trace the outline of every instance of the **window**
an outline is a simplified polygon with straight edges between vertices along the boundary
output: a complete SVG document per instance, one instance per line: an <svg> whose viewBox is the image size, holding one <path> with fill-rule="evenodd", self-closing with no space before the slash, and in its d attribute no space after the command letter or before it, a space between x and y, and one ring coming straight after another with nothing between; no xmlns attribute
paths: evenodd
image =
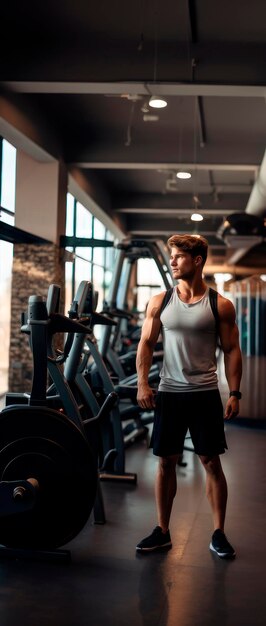
<svg viewBox="0 0 266 626"><path fill-rule="evenodd" d="M1 221L14 226L15 204L15 196L16 174L16 149L4 139L0 142L1 156L0 162L1 164L1 188L0 192L1 208Z"/></svg>
<svg viewBox="0 0 266 626"><path fill-rule="evenodd" d="M92 238L92 228L93 218L89 211L78 202L76 204L76 230L75 235L79 237Z"/></svg>
<svg viewBox="0 0 266 626"><path fill-rule="evenodd" d="M156 264L154 260L150 259L140 258L137 264L137 309L141 312L145 312L147 304L152 296L161 291L165 289L162 277Z"/></svg>
<svg viewBox="0 0 266 626"><path fill-rule="evenodd" d="M103 241L103 246L90 245L86 246L76 246L66 248L74 254L73 262L67 262L65 271L66 289L66 311L68 311L79 284L83 280L92 281L94 288L98 293L98 301L97 310L101 311L112 277L112 269L114 265L115 251L113 246L106 247L105 242L108 241L113 242L114 238L113 234L108 230L100 220L95 217L80 203L70 194L67 195L66 235L76 237Z"/></svg>
<svg viewBox="0 0 266 626"><path fill-rule="evenodd" d="M70 194L68 192L67 196L66 217L66 235L68 236L72 236L74 235L75 227L74 219L75 211L75 201L74 197Z"/></svg>
<svg viewBox="0 0 266 626"><path fill-rule="evenodd" d="M0 395L2 395L8 390L8 376L9 354L10 332L11 298L12 265L13 261L13 244L0 240ZM0 188L1 221L12 226L14 225L15 207L16 162L16 149L4 139L0 139L0 179L1 183Z"/></svg>

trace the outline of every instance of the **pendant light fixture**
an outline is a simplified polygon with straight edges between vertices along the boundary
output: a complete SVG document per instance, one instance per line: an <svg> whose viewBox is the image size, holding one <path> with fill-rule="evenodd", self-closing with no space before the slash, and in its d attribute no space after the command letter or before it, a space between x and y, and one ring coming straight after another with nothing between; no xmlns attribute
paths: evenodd
<svg viewBox="0 0 266 626"><path fill-rule="evenodd" d="M149 102L149 106L153 108L158 108L156 109L164 108L167 106L167 102L163 97L154 95L150 98Z"/></svg>
<svg viewBox="0 0 266 626"><path fill-rule="evenodd" d="M182 151L183 131L183 113L182 98L180 102L179 121L179 163L182 163ZM176 176L178 179L183 180L189 180L191 177L191 173L184 169L182 168L177 171Z"/></svg>
<svg viewBox="0 0 266 626"><path fill-rule="evenodd" d="M183 180L187 180L191 178L191 173L187 171L183 170L179 170L176 175L176 177Z"/></svg>
<svg viewBox="0 0 266 626"><path fill-rule="evenodd" d="M155 9L154 20L154 70L153 83L155 84L157 80L157 70L158 48L158 17L157 12ZM149 106L153 108L159 109L164 108L168 105L166 99L161 96L157 95L151 95L149 102Z"/></svg>
<svg viewBox="0 0 266 626"><path fill-rule="evenodd" d="M197 194L198 180L197 157L197 123L198 115L197 100L195 100L194 117L194 192L193 197L194 211L191 216L191 220L195 222L202 221L204 218L202 214L198 212L198 208L202 205L201 204L200 200Z"/></svg>
<svg viewBox="0 0 266 626"><path fill-rule="evenodd" d="M194 221L201 221L203 220L203 216L201 214L197 213L193 213L191 216L191 220Z"/></svg>

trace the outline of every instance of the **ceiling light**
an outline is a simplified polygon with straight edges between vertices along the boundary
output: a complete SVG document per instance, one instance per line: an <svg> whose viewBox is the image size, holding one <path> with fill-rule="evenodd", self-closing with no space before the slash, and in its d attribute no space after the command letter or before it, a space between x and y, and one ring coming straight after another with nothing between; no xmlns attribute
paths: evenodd
<svg viewBox="0 0 266 626"><path fill-rule="evenodd" d="M217 272L219 273L214 273L214 278L216 282L221 282L219 283L225 282L233 278L233 275L230 273L221 273Z"/></svg>
<svg viewBox="0 0 266 626"><path fill-rule="evenodd" d="M191 177L191 173L189 172L180 170L180 171L177 172L176 177L180 179L187 180L185 179L190 179Z"/></svg>
<svg viewBox="0 0 266 626"><path fill-rule="evenodd" d="M163 98L155 95L151 97L149 101L149 106L155 108L163 108L167 106L167 101Z"/></svg>
<svg viewBox="0 0 266 626"><path fill-rule="evenodd" d="M157 122L159 120L159 116L157 115L148 114L144 114L143 117L143 121L146 122Z"/></svg>
<svg viewBox="0 0 266 626"><path fill-rule="evenodd" d="M191 220L194 221L201 221L203 220L203 216L201 214L197 213L193 213L191 216Z"/></svg>

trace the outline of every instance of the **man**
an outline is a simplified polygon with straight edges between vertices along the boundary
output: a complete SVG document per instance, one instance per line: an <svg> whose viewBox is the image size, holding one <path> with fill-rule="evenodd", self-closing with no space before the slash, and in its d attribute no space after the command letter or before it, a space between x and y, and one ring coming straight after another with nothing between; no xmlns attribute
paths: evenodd
<svg viewBox="0 0 266 626"><path fill-rule="evenodd" d="M222 558L234 558L235 551L228 541L224 531L227 499L227 485L220 458L227 447L224 431L224 421L239 414L240 384L242 373L242 362L234 307L230 300L217 294L218 332L221 349L224 354L225 373L229 388L229 395L224 414L218 386L216 366L217 327L209 298L209 289L203 279L202 272L207 257L208 243L205 238L188 235L174 235L167 241L171 252L170 262L174 279L178 282L166 307L161 313L165 292L152 297L148 305L137 353L138 393L137 399L139 406L146 410L156 408L151 443L154 454L159 457L155 486L158 525L150 535L142 540L135 549L144 552L171 547L169 524L173 502L176 492L176 464L182 453L186 433L189 428L194 448L206 472L206 492L212 511L214 530L209 547ZM157 395L149 385L148 378L155 346L160 332L163 340L164 356Z"/></svg>

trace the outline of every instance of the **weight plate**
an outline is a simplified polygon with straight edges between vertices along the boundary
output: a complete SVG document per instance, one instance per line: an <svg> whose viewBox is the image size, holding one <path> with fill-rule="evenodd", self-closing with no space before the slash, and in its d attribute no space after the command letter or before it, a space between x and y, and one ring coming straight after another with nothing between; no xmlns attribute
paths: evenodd
<svg viewBox="0 0 266 626"><path fill-rule="evenodd" d="M36 501L33 510L10 516L0 518L0 543L6 546L33 549L53 549L66 544L78 534L88 519L94 504L98 480L97 459L85 437L74 423L62 414L50 408L19 405L6 407L0 415L0 479L5 481L36 478L40 486L36 493Z"/></svg>

